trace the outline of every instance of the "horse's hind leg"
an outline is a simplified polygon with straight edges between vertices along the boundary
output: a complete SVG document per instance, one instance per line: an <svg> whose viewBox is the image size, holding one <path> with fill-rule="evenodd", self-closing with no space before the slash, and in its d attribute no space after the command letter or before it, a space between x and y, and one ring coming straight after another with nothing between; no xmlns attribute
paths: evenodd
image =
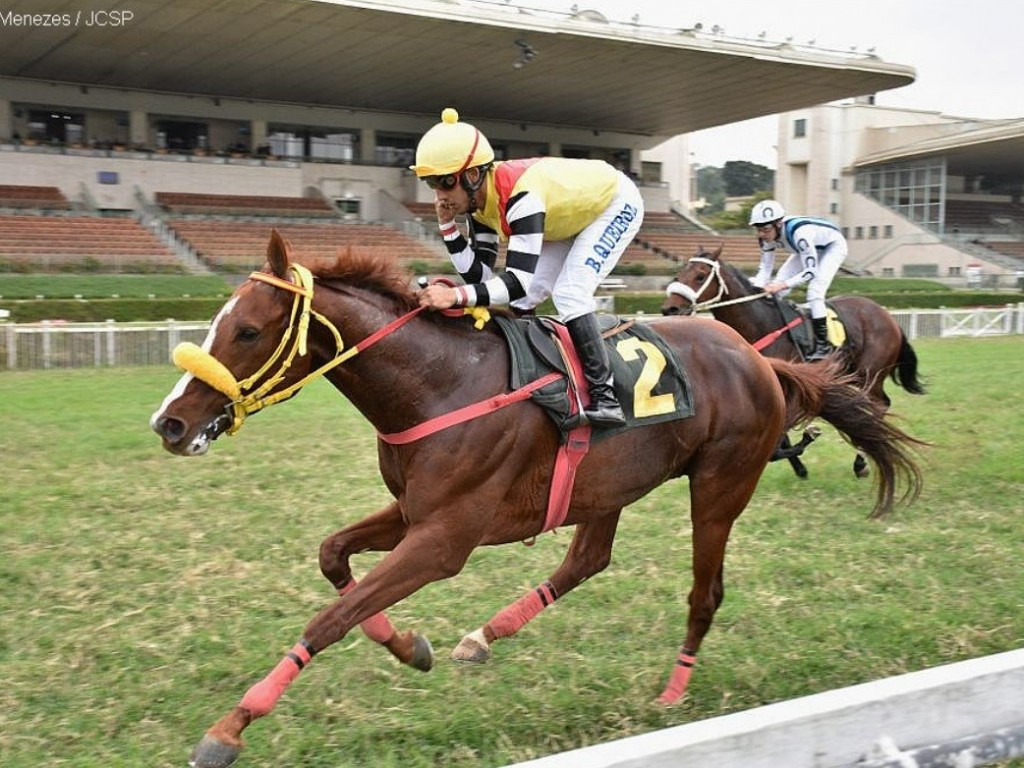
<svg viewBox="0 0 1024 768"><path fill-rule="evenodd" d="M546 580L511 604L500 610L482 627L466 635L452 652L451 657L456 661L480 663L491 657L490 644L501 638L512 636L545 608L587 579L605 569L610 562L613 543L621 510L590 521L578 524L566 556L559 568Z"/></svg>
<svg viewBox="0 0 1024 768"><path fill-rule="evenodd" d="M406 534L407 527L397 501L387 507L327 537L321 544L319 559L321 571L341 596L355 588L357 582L352 573L349 560L353 554L369 551L391 551ZM427 672L433 666L433 653L429 641L421 635L409 631L397 632L385 614L381 612L363 621L359 626L368 638L384 646L402 663Z"/></svg>

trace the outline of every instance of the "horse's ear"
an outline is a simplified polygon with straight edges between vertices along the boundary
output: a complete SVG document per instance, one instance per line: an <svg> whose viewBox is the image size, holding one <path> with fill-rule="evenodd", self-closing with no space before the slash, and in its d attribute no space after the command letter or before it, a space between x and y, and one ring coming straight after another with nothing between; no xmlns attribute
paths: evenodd
<svg viewBox="0 0 1024 768"><path fill-rule="evenodd" d="M267 254L267 260L271 268L272 273L279 278L285 279L290 262L289 246L287 242L275 227L271 233L270 241L268 245Z"/></svg>
<svg viewBox="0 0 1024 768"><path fill-rule="evenodd" d="M712 255L715 260L719 260L723 249L723 244L720 242L717 248Z"/></svg>

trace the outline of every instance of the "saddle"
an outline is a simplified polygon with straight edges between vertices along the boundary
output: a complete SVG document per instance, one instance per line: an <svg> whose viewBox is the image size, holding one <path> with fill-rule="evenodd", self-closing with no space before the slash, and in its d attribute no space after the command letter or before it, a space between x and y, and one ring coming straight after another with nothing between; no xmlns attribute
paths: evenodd
<svg viewBox="0 0 1024 768"><path fill-rule="evenodd" d="M789 328L788 335L800 353L801 359L805 360L813 352L815 345L810 314L806 308L790 300L773 296L782 317L784 327L799 318L803 320ZM848 343L845 326L840 315L831 302L826 302L828 336L829 340L836 349L841 349Z"/></svg>
<svg viewBox="0 0 1024 768"><path fill-rule="evenodd" d="M688 379L675 354L655 332L645 325L610 315L598 315L599 326L608 347L616 394L626 416L626 424L621 427L594 429L594 440L616 434L640 425L685 418L694 414ZM578 389L588 385L571 370L575 355L565 325L553 318L543 316L515 318L494 315L492 319L507 341L510 358L510 387L517 389L552 372L562 373L563 377L534 391L531 397L555 423L564 443L572 430L581 425L582 411ZM647 375L638 392L637 381L645 371Z"/></svg>

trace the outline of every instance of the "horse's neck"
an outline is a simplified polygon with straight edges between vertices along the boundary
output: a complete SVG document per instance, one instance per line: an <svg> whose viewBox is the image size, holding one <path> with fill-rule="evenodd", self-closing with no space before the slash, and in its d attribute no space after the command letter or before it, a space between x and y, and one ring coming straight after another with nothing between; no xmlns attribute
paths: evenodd
<svg viewBox="0 0 1024 768"><path fill-rule="evenodd" d="M329 372L326 377L382 433L402 431L415 424L496 393L492 391L495 366L488 365L496 340L491 333L473 331L474 336L419 315ZM346 349L350 349L404 314L386 309L380 303L362 304L349 294L335 302L329 318L343 335ZM329 361L334 355L334 337L323 328L316 333L316 355Z"/></svg>
<svg viewBox="0 0 1024 768"><path fill-rule="evenodd" d="M736 330L749 342L754 342L782 325L780 314L772 303L759 298L719 307L714 307L711 312L715 318ZM721 271L722 278L729 291L726 301L739 299L755 295L761 291L750 284L741 280L733 268L724 266Z"/></svg>

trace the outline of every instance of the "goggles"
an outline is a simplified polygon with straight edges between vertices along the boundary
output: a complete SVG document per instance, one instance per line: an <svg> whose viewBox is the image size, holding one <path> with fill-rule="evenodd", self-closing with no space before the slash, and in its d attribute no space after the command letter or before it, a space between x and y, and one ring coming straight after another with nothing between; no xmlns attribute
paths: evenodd
<svg viewBox="0 0 1024 768"><path fill-rule="evenodd" d="M455 174L435 175L424 177L423 180L430 189L437 190L442 190L449 191L455 188L459 182L461 174L457 173Z"/></svg>

